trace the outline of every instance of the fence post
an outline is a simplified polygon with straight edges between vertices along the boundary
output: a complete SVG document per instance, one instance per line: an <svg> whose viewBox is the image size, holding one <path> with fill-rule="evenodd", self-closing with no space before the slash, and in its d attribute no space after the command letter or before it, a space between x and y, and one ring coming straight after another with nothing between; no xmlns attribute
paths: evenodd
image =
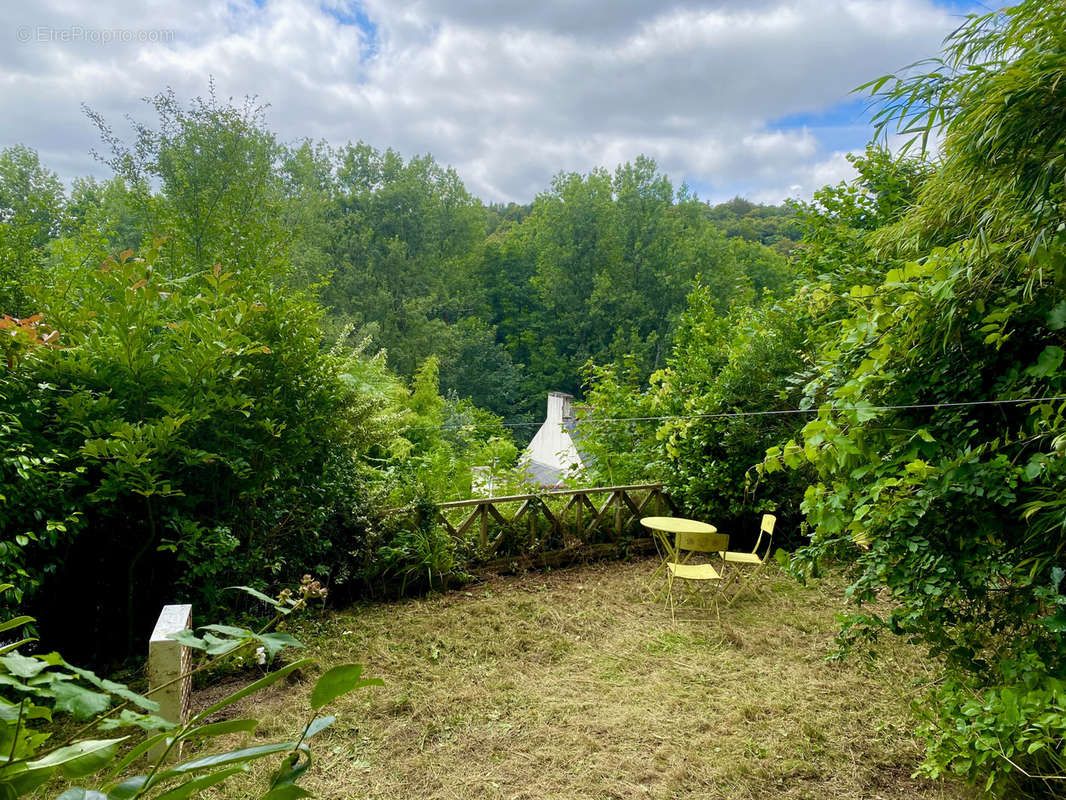
<svg viewBox="0 0 1066 800"><path fill-rule="evenodd" d="M583 508L585 501L585 496L582 494L575 495L577 539L579 545L584 543L585 538L583 524Z"/></svg>
<svg viewBox="0 0 1066 800"><path fill-rule="evenodd" d="M149 696L159 704L158 716L182 726L187 721L190 707L191 677L175 681L188 671L191 657L190 650L168 636L173 633L190 628L191 622L191 605L165 605L159 616L149 642L148 673L150 691L162 687ZM150 754L155 758L162 754L164 748L160 744Z"/></svg>

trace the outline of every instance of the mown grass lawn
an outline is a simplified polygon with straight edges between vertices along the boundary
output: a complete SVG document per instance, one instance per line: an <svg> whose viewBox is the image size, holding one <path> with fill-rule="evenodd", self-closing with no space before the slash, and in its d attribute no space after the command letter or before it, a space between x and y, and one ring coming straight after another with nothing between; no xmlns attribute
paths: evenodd
<svg viewBox="0 0 1066 800"><path fill-rule="evenodd" d="M602 563L551 572L496 579L441 596L356 608L303 622L296 632L324 668L343 661L358 661L387 684L340 701L337 723L314 740L315 764L302 783L321 798L490 798L532 800L547 798L974 798L971 788L910 777L921 755L909 706L931 674L919 653L900 642L886 642L878 661L827 662L843 602L841 582L830 578L804 588L770 568L758 599L748 598L723 611L720 627L711 615L672 622L668 610L647 600L646 583L655 562L642 559L626 563ZM309 685L286 686L240 710L264 721L258 736L283 737L299 729ZM213 797L248 797L239 783Z"/></svg>

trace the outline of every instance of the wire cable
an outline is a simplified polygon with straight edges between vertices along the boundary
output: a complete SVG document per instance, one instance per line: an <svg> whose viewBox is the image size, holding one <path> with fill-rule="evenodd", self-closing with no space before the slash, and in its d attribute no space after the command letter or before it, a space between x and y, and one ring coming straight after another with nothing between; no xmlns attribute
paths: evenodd
<svg viewBox="0 0 1066 800"><path fill-rule="evenodd" d="M705 419L756 417L761 416L778 416L819 413L827 407L822 406L803 409L787 409L756 411L719 412L706 414L603 418L589 417L583 418L579 421L581 425L631 422L674 421ZM1066 401L1066 396L1052 396L1054 397L964 401L895 405L829 406L829 411L885 411L934 409L968 407L1012 405ZM504 428L539 427L545 422L504 422L497 425ZM439 426L439 429L456 430L480 426L476 424ZM414 428L427 428L432 426L410 426Z"/></svg>

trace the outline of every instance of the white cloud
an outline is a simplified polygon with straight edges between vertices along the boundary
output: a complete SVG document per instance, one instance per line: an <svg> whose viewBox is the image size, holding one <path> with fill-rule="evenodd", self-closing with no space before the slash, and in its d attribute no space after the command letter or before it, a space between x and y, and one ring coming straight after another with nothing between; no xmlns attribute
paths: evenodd
<svg viewBox="0 0 1066 800"><path fill-rule="evenodd" d="M673 3L614 0L580 3L562 0L516 5L484 0L367 0L364 6L342 1L276 0L199 4L105 0L89 5L71 0L47 0L38 4L0 9L0 28L12 39L0 48L0 107L5 114L0 146L21 142L40 149L43 161L66 177L100 170L87 155L97 136L79 109L82 102L99 111L121 131L124 113L149 121L152 113L139 100L171 86L183 98L204 94L211 74L222 97L252 94L271 104L268 122L284 139L324 138L336 145L360 139L410 155L431 151L440 162L455 166L473 193L487 200L529 200L559 170L583 171L650 154L679 184L682 178L710 197L742 193L756 199L780 200L798 186L808 196L822 176L842 176L840 146L862 147L861 130L836 123L837 132L859 137L853 145L827 141L828 131L811 122L806 128L773 124L773 120L796 114L818 114L845 100L854 85L933 53L959 19L929 0L679 0ZM126 31L149 41L102 41L105 31ZM376 27L373 38L353 21L368 18Z"/></svg>

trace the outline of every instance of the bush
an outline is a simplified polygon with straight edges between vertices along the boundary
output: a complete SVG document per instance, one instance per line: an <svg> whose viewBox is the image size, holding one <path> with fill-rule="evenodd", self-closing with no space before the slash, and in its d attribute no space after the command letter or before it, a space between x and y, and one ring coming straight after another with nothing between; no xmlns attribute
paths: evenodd
<svg viewBox="0 0 1066 800"><path fill-rule="evenodd" d="M58 271L40 301L46 319L61 328L63 347L41 348L0 377L8 424L0 430L4 456L0 471L4 530L17 534L5 543L4 577L20 586L44 624L82 658L132 650L162 601L192 600L205 615L218 610L221 586L263 580L266 574L289 579L337 556L343 545L322 531L342 539L336 520L356 517L365 502L358 453L384 434L376 414L383 405L343 380L347 355L322 349L318 308L298 292L281 289L252 269L232 273L219 267L183 278L163 279L153 268L159 250L151 248L141 260L128 252L105 260L100 268L74 274Z"/></svg>

